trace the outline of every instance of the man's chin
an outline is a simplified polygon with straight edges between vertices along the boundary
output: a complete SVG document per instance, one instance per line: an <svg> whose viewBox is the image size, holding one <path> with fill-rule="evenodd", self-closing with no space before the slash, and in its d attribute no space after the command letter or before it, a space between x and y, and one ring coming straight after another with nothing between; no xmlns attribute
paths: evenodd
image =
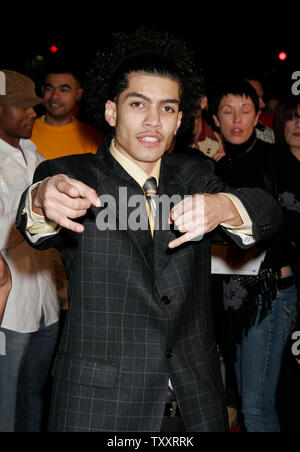
<svg viewBox="0 0 300 452"><path fill-rule="evenodd" d="M66 114L64 112L57 110L47 110L47 115L48 115L52 118L56 120L62 120L66 118Z"/></svg>

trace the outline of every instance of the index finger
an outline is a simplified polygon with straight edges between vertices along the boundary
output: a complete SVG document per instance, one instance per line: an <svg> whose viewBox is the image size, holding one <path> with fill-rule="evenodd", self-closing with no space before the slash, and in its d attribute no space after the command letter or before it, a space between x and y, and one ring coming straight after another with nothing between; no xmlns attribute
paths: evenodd
<svg viewBox="0 0 300 452"><path fill-rule="evenodd" d="M101 207L101 202L96 191L92 188L80 181L68 177L68 181L60 181L57 186L57 189L63 193L64 193L71 197L75 198L80 197L88 199L91 204L96 207Z"/></svg>
<svg viewBox="0 0 300 452"><path fill-rule="evenodd" d="M198 241L202 240L203 236L203 234L199 234L199 231L198 231L192 230L194 231L189 231L183 234L178 238L170 242L169 241L168 247L172 249L176 248L185 243L191 241Z"/></svg>

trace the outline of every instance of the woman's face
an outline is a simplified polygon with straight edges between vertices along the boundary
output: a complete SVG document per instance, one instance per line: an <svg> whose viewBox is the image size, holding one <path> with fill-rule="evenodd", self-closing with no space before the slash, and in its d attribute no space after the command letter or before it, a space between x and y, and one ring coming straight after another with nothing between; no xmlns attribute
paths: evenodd
<svg viewBox="0 0 300 452"><path fill-rule="evenodd" d="M256 113L253 101L248 97L229 94L229 95L223 97L218 108L218 115L214 117L215 122L227 142L234 144L243 144L250 138L257 123L260 115Z"/></svg>
<svg viewBox="0 0 300 452"><path fill-rule="evenodd" d="M300 150L300 104L299 104L296 110L290 113L285 123L284 132L284 136L287 143L291 148L299 148Z"/></svg>

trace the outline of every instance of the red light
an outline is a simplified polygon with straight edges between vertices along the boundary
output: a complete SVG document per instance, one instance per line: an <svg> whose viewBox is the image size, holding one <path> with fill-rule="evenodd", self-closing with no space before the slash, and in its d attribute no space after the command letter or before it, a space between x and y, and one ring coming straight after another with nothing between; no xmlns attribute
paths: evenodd
<svg viewBox="0 0 300 452"><path fill-rule="evenodd" d="M281 61L285 61L287 58L287 53L285 52L280 52L278 56L278 57Z"/></svg>
<svg viewBox="0 0 300 452"><path fill-rule="evenodd" d="M53 53L57 53L58 49L55 45L52 45L49 49L50 52Z"/></svg>

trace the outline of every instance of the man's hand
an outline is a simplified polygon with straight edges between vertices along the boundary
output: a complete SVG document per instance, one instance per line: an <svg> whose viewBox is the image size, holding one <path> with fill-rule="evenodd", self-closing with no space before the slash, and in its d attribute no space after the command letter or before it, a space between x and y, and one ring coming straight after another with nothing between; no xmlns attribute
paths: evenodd
<svg viewBox="0 0 300 452"><path fill-rule="evenodd" d="M95 190L81 182L70 178L65 175L61 174L48 178L41 182L39 186L32 191L32 208L35 213L45 216L48 219L55 222L59 225L74 232L80 233L84 231L84 226L71 220L85 215L87 211L91 206L100 207L101 203Z"/></svg>
<svg viewBox="0 0 300 452"><path fill-rule="evenodd" d="M175 248L186 242L194 240L199 240L207 233L213 230L222 223L227 223L234 227L242 226L243 222L236 208L230 199L225 194L196 194L183 200L172 209L170 214L169 223L173 223L183 235L177 239L169 243L169 248Z"/></svg>
<svg viewBox="0 0 300 452"><path fill-rule="evenodd" d="M0 325L1 325L5 308L8 297L9 294L12 286L12 280L10 270L6 262L3 258L1 254L0 255Z"/></svg>

